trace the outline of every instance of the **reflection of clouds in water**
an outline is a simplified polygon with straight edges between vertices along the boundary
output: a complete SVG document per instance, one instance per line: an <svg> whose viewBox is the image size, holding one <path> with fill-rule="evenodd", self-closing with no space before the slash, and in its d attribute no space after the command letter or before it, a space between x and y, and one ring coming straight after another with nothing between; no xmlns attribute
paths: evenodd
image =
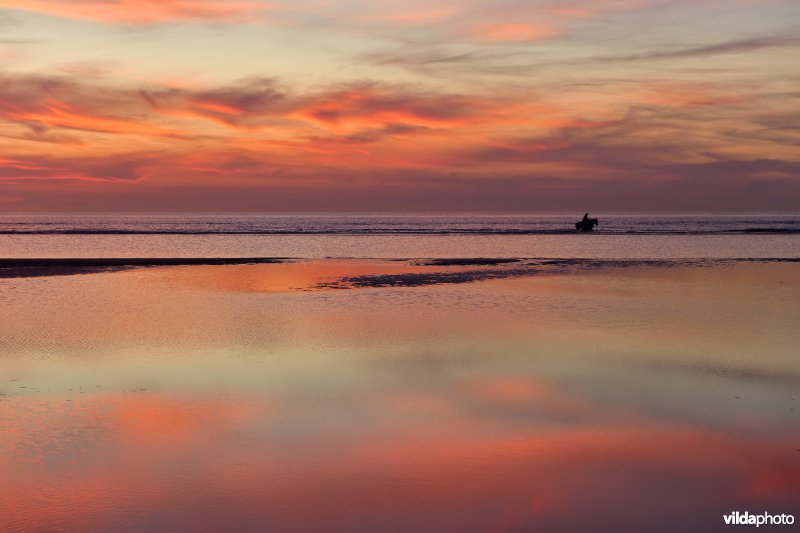
<svg viewBox="0 0 800 533"><path fill-rule="evenodd" d="M626 363L637 366L647 367L653 370L681 373L697 374L735 382L754 383L763 383L776 386L789 387L800 385L800 371L789 369L772 370L758 367L753 365L749 366L732 364L719 361L692 360L638 359L626 358Z"/></svg>
<svg viewBox="0 0 800 533"><path fill-rule="evenodd" d="M77 529L100 520L115 529L144 521L161 528L196 520L207 528L268 526L279 528L389 528L423 530L498 526L587 528L602 531L638 530L685 524L689 516L706 530L716 527L716 505L788 505L800 482L800 464L795 456L787 456L785 443L683 425L640 423L610 423L541 427L476 416L471 409L453 408L451 390L438 396L375 392L374 400L273 403L269 407L240 398L203 399L152 394L114 395L81 402L65 411L49 405L37 412L48 431L30 435L32 418L14 416L22 405L12 404L6 429L25 438L33 436L46 445L38 453L46 461L0 462L0 501L10 510L1 520L26 528ZM542 401L563 394L548 384L510 378L466 383L459 393L496 405ZM98 443L90 453L47 455L46 446L61 446L61 438L72 431L75 442L69 448ZM74 431L91 425L92 432Z"/></svg>

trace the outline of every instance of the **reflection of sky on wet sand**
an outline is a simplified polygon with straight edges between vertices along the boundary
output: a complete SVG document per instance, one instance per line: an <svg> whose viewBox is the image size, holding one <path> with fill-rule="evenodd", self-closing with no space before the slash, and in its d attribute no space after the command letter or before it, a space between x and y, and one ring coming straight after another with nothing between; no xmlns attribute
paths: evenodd
<svg viewBox="0 0 800 533"><path fill-rule="evenodd" d="M795 512L800 488L800 365L795 356L800 340L800 272L796 266L772 264L698 269L645 269L511 279L462 285L307 292L263 292L265 270L273 266L167 268L60 278L5 280L0 299L0 394L0 524L3 530L102 529L214 530L234 528L406 530L415 529L559 529L627 530L724 529L721 514L735 510Z"/></svg>

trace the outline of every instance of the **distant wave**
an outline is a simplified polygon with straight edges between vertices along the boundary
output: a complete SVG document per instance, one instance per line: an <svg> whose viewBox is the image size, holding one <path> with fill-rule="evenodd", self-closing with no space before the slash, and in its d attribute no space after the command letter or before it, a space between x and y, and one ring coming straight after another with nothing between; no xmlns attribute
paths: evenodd
<svg viewBox="0 0 800 533"><path fill-rule="evenodd" d="M372 235L562 235L579 234L573 229L534 229L464 228L414 228L302 229L185 229L108 229L82 228L80 229L0 229L0 235L184 235L188 236L197 235L349 235L357 236ZM592 235L745 235L753 234L764 235L783 235L800 234L800 228L748 228L736 229L724 228L708 230L693 230L671 229L656 230L650 229L626 229L610 228L593 232Z"/></svg>
<svg viewBox="0 0 800 533"><path fill-rule="evenodd" d="M325 235L342 236L425 236L444 235L557 236L576 235L575 217L568 215L539 216L533 215L445 215L437 216L415 215L373 215L343 214L334 216L316 215L263 215L253 214L208 216L190 215L108 215L10 215L0 214L0 235L86 235L205 236L246 235L261 236ZM631 236L652 235L800 235L800 215L744 215L738 216L716 215L620 215L600 216L600 226L588 237L607 235Z"/></svg>

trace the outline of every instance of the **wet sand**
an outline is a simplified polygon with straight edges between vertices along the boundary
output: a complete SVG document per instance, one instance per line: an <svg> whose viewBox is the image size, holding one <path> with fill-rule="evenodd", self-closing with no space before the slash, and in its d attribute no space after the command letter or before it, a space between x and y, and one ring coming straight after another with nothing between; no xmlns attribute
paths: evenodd
<svg viewBox="0 0 800 533"><path fill-rule="evenodd" d="M250 530L450 531L457 530L725 531L722 514L739 511L799 514L797 495L800 491L800 264L793 262L568 262L458 258L454 260L344 260L154 266L77 276L14 277L0 280L0 531L172 530L177 531Z"/></svg>
<svg viewBox="0 0 800 533"><path fill-rule="evenodd" d="M0 278L54 276L99 273L140 268L166 266L256 264L278 263L284 261L284 258L48 258L36 259L20 258L18 259L0 259Z"/></svg>

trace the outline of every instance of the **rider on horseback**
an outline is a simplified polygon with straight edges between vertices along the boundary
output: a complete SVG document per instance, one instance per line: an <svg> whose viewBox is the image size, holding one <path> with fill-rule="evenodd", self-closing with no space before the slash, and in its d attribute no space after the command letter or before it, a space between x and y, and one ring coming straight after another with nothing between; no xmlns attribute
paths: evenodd
<svg viewBox="0 0 800 533"><path fill-rule="evenodd" d="M597 218L589 218L588 211L583 217L581 221L575 223L575 229L580 231L591 232L595 226L599 224Z"/></svg>

